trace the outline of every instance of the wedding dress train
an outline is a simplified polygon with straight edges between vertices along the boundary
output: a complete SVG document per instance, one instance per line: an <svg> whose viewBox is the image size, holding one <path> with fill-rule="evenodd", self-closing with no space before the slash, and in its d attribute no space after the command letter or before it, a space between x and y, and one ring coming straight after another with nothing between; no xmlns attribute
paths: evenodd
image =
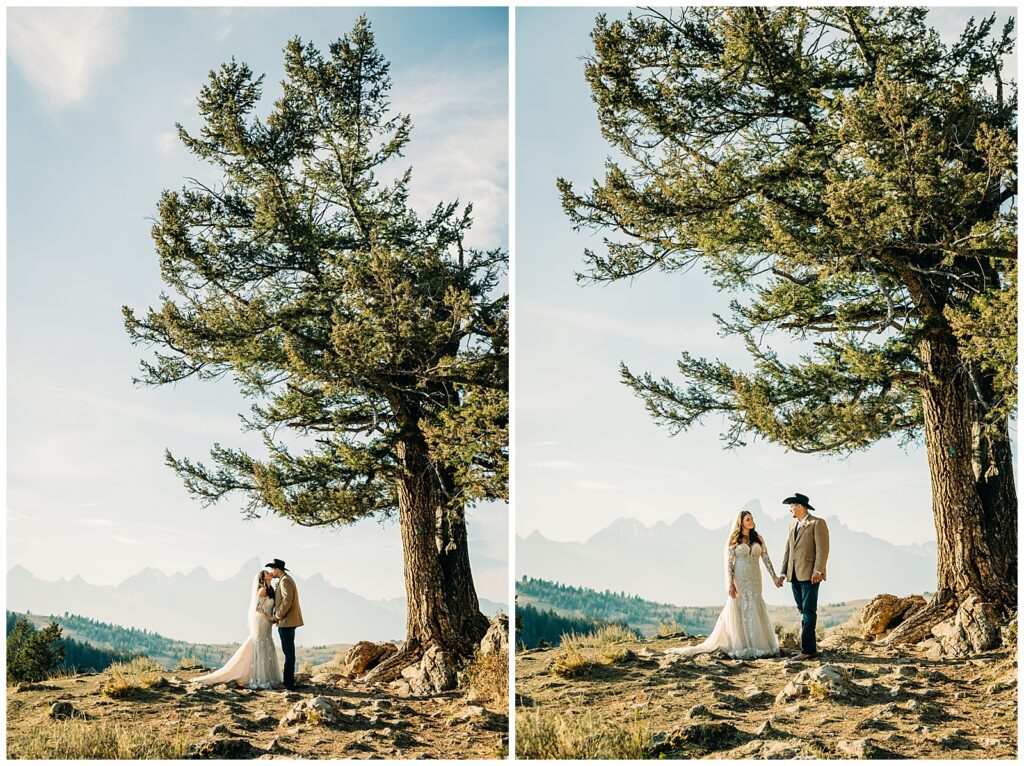
<svg viewBox="0 0 1024 766"><path fill-rule="evenodd" d="M192 679L189 683L198 683L210 685L231 682L253 689L270 689L283 683L283 675L273 640L272 631L273 623L265 619L262 614L273 615L274 603L273 598L259 597L250 613L249 623L250 634L226 664L214 672Z"/></svg>
<svg viewBox="0 0 1024 766"><path fill-rule="evenodd" d="M777 576L767 552L760 543L748 544L742 543L727 548L727 580L737 586L737 597L729 596L712 632L705 641L694 646L670 649L665 653L688 656L719 651L733 658L746 659L775 655L779 649L778 640L762 596L762 583L759 564L762 560L774 581Z"/></svg>

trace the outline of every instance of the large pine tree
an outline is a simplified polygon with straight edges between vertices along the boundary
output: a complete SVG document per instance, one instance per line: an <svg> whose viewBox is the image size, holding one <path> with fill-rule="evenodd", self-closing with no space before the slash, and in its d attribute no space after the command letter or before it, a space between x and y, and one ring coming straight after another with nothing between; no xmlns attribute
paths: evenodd
<svg viewBox="0 0 1024 766"><path fill-rule="evenodd" d="M166 385L190 377L208 380L230 375L253 405L246 426L263 436L264 456L214 444L211 466L166 455L193 495L210 504L234 492L245 496L250 517L272 512L305 526L342 525L397 513L403 546L407 601L407 635L403 651L377 673L382 678L394 675L432 646L467 657L488 627L473 586L464 511L473 502L507 498L508 304L500 289L508 257L501 249L482 251L465 245L472 207L444 203L422 218L408 204L411 169L385 184L379 176L395 164L410 138L411 118L391 111L389 65L377 49L369 23L360 17L348 35L329 46L329 56L296 38L286 45L284 91L264 120L256 115L264 79L234 60L213 71L198 100L204 125L196 136L177 126L183 145L217 171L218 184L193 183L162 195L153 232L163 280L173 292L141 316L124 307L125 325L133 341L158 347L154 360L142 362L141 385Z"/></svg>
<svg viewBox="0 0 1024 766"><path fill-rule="evenodd" d="M802 453L847 454L889 437L926 443L938 550L937 592L931 605L893 632L892 641L917 641L936 622L973 596L989 620L1016 608L1017 506L1008 425L1016 400L1016 87L1004 70L1013 46L1013 22L998 30L994 17L968 23L954 44L943 43L921 7L740 8L642 12L613 23L599 16L592 35L596 51L584 67L603 133L615 150L604 179L582 194L560 179L564 207L576 227L607 231L605 253L586 252L585 280L629 280L649 271L683 272L699 264L722 290L738 293L721 328L744 339L753 363L747 370L684 353L678 364L680 381L635 373L623 364L622 375L658 421L677 433L712 413L724 417L728 445L739 446L750 433ZM784 360L762 341L774 333L787 335L807 351L799 360Z"/></svg>

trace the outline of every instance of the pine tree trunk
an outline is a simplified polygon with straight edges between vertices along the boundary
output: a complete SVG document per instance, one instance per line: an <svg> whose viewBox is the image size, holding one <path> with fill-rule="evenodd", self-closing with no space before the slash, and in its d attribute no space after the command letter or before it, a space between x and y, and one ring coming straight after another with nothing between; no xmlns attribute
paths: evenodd
<svg viewBox="0 0 1024 766"><path fill-rule="evenodd" d="M447 509L435 468L430 465L425 438L417 431L400 442L397 449L402 475L398 483L399 517L404 559L404 569L407 600L406 639L401 651L367 675L365 680L386 681L397 677L403 669L418 661L427 649L436 646L455 657L470 658L488 628L489 622L480 610L471 572L464 515Z"/></svg>
<svg viewBox="0 0 1024 766"><path fill-rule="evenodd" d="M1006 614L1016 608L1017 539L1016 499L1008 440L989 434L982 444L971 400L972 390L965 366L957 353L956 342L947 326L932 327L921 344L921 356L924 368L922 398L925 437L931 481L933 513L937 539L937 583L935 596L927 608L912 616L889 635L888 643L913 643L929 636L931 627L957 610L971 595L993 605L999 613Z"/></svg>

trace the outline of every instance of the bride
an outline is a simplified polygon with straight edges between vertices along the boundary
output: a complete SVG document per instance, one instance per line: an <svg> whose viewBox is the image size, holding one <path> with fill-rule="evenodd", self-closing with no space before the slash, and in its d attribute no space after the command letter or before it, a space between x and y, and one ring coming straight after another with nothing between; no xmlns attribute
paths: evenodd
<svg viewBox="0 0 1024 766"><path fill-rule="evenodd" d="M743 510L736 519L729 537L726 550L728 599L712 632L705 641L694 646L670 649L665 653L688 655L721 651L734 658L748 659L779 654L778 640L761 594L762 583L758 561L763 561L776 586L781 587L782 578L777 576L767 551L764 541L756 531L752 513Z"/></svg>
<svg viewBox="0 0 1024 766"><path fill-rule="evenodd" d="M283 684L283 676L272 637L274 605L274 590L271 586L271 574L261 569L257 578L250 603L248 615L249 635L239 648L223 667L211 673L190 680L190 682L210 685L231 682L241 687L256 689L270 689Z"/></svg>

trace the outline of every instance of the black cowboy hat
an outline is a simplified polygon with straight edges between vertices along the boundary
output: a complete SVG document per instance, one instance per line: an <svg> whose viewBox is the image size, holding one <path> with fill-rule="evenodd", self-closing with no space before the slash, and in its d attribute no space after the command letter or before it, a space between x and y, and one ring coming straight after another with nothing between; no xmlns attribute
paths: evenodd
<svg viewBox="0 0 1024 766"><path fill-rule="evenodd" d="M263 565L267 568L275 568L280 569L284 571L290 571L285 567L285 563L279 559L275 559L270 563Z"/></svg>
<svg viewBox="0 0 1024 766"><path fill-rule="evenodd" d="M794 495L783 500L782 504L786 505L795 504L800 504L805 506L809 510L815 510L814 507L809 504L809 499L806 495L796 492Z"/></svg>

